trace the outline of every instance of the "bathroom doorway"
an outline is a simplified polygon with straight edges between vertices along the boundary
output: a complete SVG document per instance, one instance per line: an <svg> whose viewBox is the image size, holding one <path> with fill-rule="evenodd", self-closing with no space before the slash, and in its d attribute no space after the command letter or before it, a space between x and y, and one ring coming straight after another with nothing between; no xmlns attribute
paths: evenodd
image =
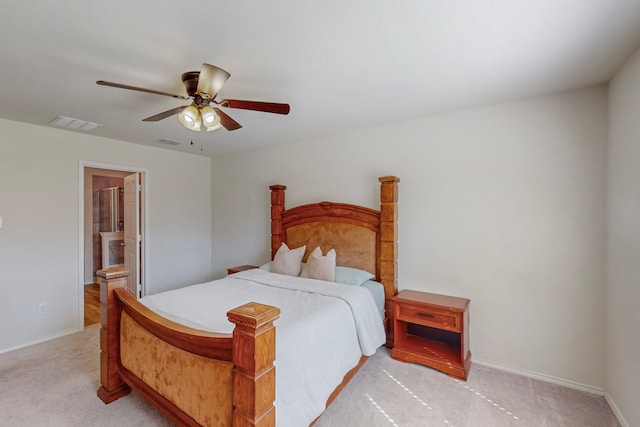
<svg viewBox="0 0 640 427"><path fill-rule="evenodd" d="M144 208L146 204L145 182L146 174L144 170L127 168L118 166L84 162L80 165L81 179L81 214L80 251L82 259L80 263L80 294L79 321L86 326L99 322L99 289L96 271L105 268L126 266L131 272L129 281L136 280L129 285L131 289L137 290L136 294L139 298L144 292L145 272L146 213ZM135 183L134 197L135 203L131 203L131 182ZM125 202L125 187L129 188L128 202ZM130 247L125 258L125 241Z"/></svg>

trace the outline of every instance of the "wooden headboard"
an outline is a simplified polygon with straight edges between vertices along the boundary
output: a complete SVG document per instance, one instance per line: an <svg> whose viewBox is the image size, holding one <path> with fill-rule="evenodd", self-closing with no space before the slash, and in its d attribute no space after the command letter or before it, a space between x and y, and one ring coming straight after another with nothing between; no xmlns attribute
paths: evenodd
<svg viewBox="0 0 640 427"><path fill-rule="evenodd" d="M322 202L285 209L285 185L271 185L271 234L272 260L283 241L292 249L306 244L305 260L310 252L320 245L324 254L332 248L336 250L337 265L357 268L371 272L384 287L387 313L391 314L390 299L397 294L397 246L398 178L394 176L380 177L380 211L360 206L342 203Z"/></svg>

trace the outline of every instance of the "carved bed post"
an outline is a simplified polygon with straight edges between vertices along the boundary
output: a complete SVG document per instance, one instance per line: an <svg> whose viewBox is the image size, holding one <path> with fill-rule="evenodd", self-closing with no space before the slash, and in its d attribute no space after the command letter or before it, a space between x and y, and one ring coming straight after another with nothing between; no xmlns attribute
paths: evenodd
<svg viewBox="0 0 640 427"><path fill-rule="evenodd" d="M119 340L119 320L122 310L115 302L114 290L126 286L129 271L123 268L111 268L95 272L100 282L100 318L101 322L100 339L100 372L101 386L97 392L99 398L105 403L109 403L129 393L131 388L123 382L118 374Z"/></svg>
<svg viewBox="0 0 640 427"><path fill-rule="evenodd" d="M398 293L397 272L398 246L397 248L398 192L398 183L400 179L394 176L386 176L378 178L381 184L380 193L380 200L381 204L380 211L381 218L380 231L380 253L378 270L380 275L380 281L383 283L385 291L385 309L387 316L390 320L388 327L387 346L392 346L393 340L393 306L391 299Z"/></svg>
<svg viewBox="0 0 640 427"><path fill-rule="evenodd" d="M285 236L282 235L282 213L285 209L285 194L286 186L280 185L273 185L269 187L271 191L271 217L272 227L271 246L272 250L271 259L274 257L282 242L285 242Z"/></svg>
<svg viewBox="0 0 640 427"><path fill-rule="evenodd" d="M274 404L276 388L276 380L274 363L276 348L276 330L272 323L279 317L280 310L274 307L253 302L231 310L227 314L229 321L235 324L233 335L232 361L235 366L233 373L233 427L275 427L275 409Z"/></svg>

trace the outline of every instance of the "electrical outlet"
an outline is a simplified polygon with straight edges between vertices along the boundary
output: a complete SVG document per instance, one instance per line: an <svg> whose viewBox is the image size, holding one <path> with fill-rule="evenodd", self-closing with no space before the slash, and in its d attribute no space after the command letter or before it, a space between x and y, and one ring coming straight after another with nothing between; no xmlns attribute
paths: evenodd
<svg viewBox="0 0 640 427"><path fill-rule="evenodd" d="M42 316L48 313L48 304L46 303L40 303L38 306L38 312L39 316Z"/></svg>

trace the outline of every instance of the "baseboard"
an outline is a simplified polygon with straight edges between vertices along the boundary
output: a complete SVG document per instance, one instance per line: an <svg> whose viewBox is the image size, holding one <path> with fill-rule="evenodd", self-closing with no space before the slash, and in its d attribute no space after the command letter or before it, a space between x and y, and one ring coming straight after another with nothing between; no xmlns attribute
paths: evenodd
<svg viewBox="0 0 640 427"><path fill-rule="evenodd" d="M587 385L556 377L544 374L506 366L480 359L474 358L473 363L501 370L551 383L583 391L602 396L605 396L605 391L600 388Z"/></svg>
<svg viewBox="0 0 640 427"><path fill-rule="evenodd" d="M64 331L52 336L47 337L42 339L30 342L13 347L5 349L0 349L0 354L4 354L13 351L28 347L34 345L52 340L58 338L74 333L78 332L83 330L83 328L75 328L68 330Z"/></svg>
<svg viewBox="0 0 640 427"><path fill-rule="evenodd" d="M611 408L622 427L630 427L630 426L619 409L615 403L612 396L607 392L605 392L605 398L610 407Z"/></svg>

